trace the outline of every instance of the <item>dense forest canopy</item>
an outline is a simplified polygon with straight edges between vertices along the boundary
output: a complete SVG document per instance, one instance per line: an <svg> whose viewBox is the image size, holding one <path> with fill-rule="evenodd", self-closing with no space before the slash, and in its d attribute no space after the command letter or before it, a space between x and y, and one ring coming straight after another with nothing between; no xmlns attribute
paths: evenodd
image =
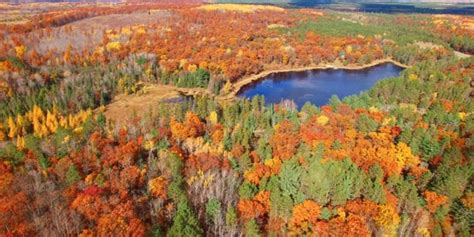
<svg viewBox="0 0 474 237"><path fill-rule="evenodd" d="M286 8L270 5L206 4L184 1L178 2L135 4L52 4L1 5L0 36L0 235L13 236L372 236L472 236L474 220L474 57L474 17L457 15L353 13L309 8ZM239 99L234 96L242 86L273 70L330 66L355 68L388 61L407 66L399 77L382 80L366 92L344 98L333 97L327 105L317 106L307 103L299 110L289 101L266 106L265 98Z"/></svg>

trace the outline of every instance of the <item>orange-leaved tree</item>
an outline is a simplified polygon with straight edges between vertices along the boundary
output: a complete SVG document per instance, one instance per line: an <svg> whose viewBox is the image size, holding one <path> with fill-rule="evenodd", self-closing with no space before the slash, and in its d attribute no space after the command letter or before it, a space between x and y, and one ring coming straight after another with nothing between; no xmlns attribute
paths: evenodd
<svg viewBox="0 0 474 237"><path fill-rule="evenodd" d="M302 203L298 204L294 206L292 216L289 223L289 228L291 232L297 235L308 233L314 233L314 228L318 221L321 209L319 205L315 202L311 200L306 200Z"/></svg>

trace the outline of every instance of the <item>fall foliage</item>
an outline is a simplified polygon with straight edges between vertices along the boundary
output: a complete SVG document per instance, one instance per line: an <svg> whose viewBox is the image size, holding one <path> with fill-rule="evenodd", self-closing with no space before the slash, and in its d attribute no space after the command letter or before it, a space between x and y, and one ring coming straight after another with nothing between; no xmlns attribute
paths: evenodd
<svg viewBox="0 0 474 237"><path fill-rule="evenodd" d="M318 236L472 236L473 198L474 103L472 99L474 64L472 57L459 58L454 50L473 53L472 16L417 14L371 14L279 6L230 4L202 4L198 1L162 1L154 3L131 1L125 4L50 3L40 10L36 4L0 4L0 8L5 14L0 21L0 172L0 236L295 236L299 235ZM290 103L268 104L261 95L251 99L235 98L234 94L242 81L269 70L341 65L360 66L382 60L389 59L408 65L400 76L380 81L367 92L331 101L320 108L309 103L298 109ZM116 122L107 115L110 105L124 98L135 98L142 110L140 114L126 106L121 107L123 123ZM174 92L180 99L163 100L151 105L145 99L155 95L148 90L150 85ZM9 18L19 12L27 15Z"/></svg>

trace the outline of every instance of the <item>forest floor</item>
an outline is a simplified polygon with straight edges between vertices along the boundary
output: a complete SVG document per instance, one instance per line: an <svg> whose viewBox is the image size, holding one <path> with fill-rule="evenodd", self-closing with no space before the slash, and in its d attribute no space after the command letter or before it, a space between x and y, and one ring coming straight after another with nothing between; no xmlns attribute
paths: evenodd
<svg viewBox="0 0 474 237"><path fill-rule="evenodd" d="M214 98L221 103L226 103L235 100L237 95L241 88L256 81L260 80L273 73L277 73L295 71L300 71L320 69L335 69L358 70L375 66L379 64L388 63L392 63L398 66L406 68L410 66L402 64L391 59L381 59L365 65L344 65L338 62L321 65L295 68L291 67L281 69L267 70L260 73L243 78L232 84L230 92L225 95L216 96L208 90L203 88L181 88L169 85L153 84L145 84L137 93L131 94L121 94L116 96L112 102L105 107L104 114L108 120L112 120L119 124L125 124L131 116L136 116L144 117L149 113L153 113L152 109L159 103L181 98L179 96L191 96L206 95ZM101 111L98 108L96 112Z"/></svg>

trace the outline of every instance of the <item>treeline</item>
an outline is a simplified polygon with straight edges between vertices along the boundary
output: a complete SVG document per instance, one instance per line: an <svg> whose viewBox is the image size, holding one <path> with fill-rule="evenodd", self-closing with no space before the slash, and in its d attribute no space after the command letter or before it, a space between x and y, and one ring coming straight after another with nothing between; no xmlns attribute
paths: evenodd
<svg viewBox="0 0 474 237"><path fill-rule="evenodd" d="M473 41L472 37L466 36L463 37L453 36L452 41L445 41L445 34L440 35L432 29L427 27L423 22L432 20L427 16L394 16L373 14L370 25L363 22L358 22L346 14L333 14L335 15L326 16L313 20L304 21L291 28L282 28L278 30L284 33L291 33L307 40L308 32L331 37L351 37L354 39L346 44L346 48L343 48L338 52L339 60L346 64L350 63L365 64L377 58L373 51L373 47L377 45L383 49L383 56L387 57L391 57L400 62L406 64L411 65L419 61L430 60L437 60L453 54L449 52L450 44L454 49L469 48ZM372 39L372 48L359 47L355 42L363 38ZM436 46L424 48L420 47L419 43L427 43ZM456 35L453 33L446 35Z"/></svg>

